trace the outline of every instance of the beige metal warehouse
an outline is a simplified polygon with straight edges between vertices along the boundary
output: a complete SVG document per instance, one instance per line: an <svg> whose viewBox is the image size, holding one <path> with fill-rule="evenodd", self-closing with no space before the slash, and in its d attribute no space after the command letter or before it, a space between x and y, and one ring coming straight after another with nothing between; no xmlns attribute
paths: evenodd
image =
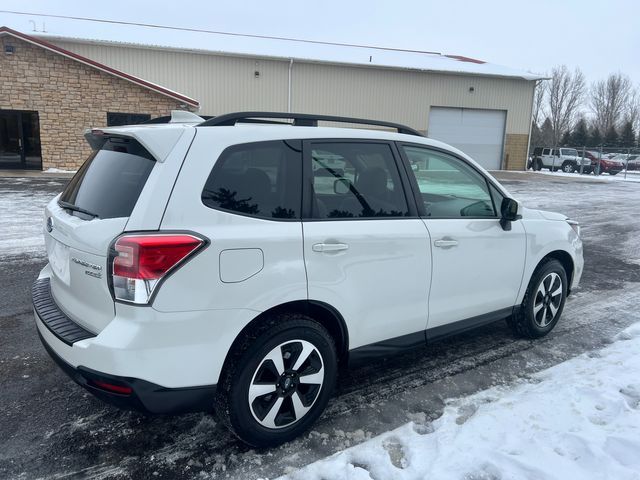
<svg viewBox="0 0 640 480"><path fill-rule="evenodd" d="M39 37L61 48L193 98L199 102L201 115L215 115L231 111L264 110L327 114L386 120L405 124L460 148L489 169L524 169L528 148L534 87L540 76L464 57L430 53L371 50L351 47L301 45L296 42L243 42L214 38L210 35L177 32L162 40L163 45L142 45L129 40L144 38L138 34L124 32L115 42L113 38L83 39L48 35ZM141 115L147 112L128 112Z"/></svg>

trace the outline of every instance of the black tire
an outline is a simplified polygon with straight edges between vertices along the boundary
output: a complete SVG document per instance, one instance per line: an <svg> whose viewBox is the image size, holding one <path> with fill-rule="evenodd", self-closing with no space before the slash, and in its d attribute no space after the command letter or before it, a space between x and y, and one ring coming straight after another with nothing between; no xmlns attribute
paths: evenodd
<svg viewBox="0 0 640 480"><path fill-rule="evenodd" d="M535 159L534 164L534 170L536 171L540 171L543 167L543 165L541 159L537 158L539 159Z"/></svg>
<svg viewBox="0 0 640 480"><path fill-rule="evenodd" d="M575 170L575 166L572 162L568 161L565 161L562 165L562 171L566 173L573 173Z"/></svg>
<svg viewBox="0 0 640 480"><path fill-rule="evenodd" d="M618 171L609 171L608 173L613 176L618 174L620 172Z"/></svg>
<svg viewBox="0 0 640 480"><path fill-rule="evenodd" d="M507 319L507 322L517 336L534 339L547 335L556 325L562 313L566 299L568 283L566 271L560 262L554 259L549 259L537 266L532 276L519 311ZM561 280L561 297L557 303L552 298L546 305L552 304L556 311L550 320L547 314L554 312L551 308L545 307L546 297L541 297L539 290L543 281L548 279L553 273ZM557 290L558 285L549 285L548 290ZM534 310L542 303L543 307L534 314Z"/></svg>
<svg viewBox="0 0 640 480"><path fill-rule="evenodd" d="M337 375L337 356L334 341L326 329L310 317L300 314L279 314L267 319L254 331L240 338L226 362L216 393L215 410L217 417L241 440L251 446L259 448L276 446L294 439L311 427L324 410L333 391ZM308 342L316 349L303 364L306 372L313 370L311 363L319 357L324 371L324 379L314 394L315 386L303 385L300 381L291 382L294 392L284 390L283 383L287 375L296 375L290 368L301 354L301 350L296 354L295 346L302 348L302 342ZM250 388L270 381L254 381L260 373L274 376L274 392L257 396L250 405ZM279 378L274 370L275 364L265 356L276 350L282 353L285 371ZM309 410L297 419L292 395L300 395L297 399L314 398L304 407ZM260 422L266 421L275 405L281 405L273 418L273 428L268 428ZM308 389L304 395L300 389ZM293 353L284 350L292 348ZM278 419L283 419L278 426Z"/></svg>

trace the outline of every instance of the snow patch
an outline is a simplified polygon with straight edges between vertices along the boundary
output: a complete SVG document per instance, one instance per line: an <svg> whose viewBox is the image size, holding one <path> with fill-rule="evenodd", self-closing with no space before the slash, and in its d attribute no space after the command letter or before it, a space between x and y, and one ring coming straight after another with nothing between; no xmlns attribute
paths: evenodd
<svg viewBox="0 0 640 480"><path fill-rule="evenodd" d="M496 387L465 398L449 401L442 416L431 424L431 430L424 428L424 415L412 414L415 421L307 466L280 478L293 480L348 479L407 479L411 478L466 479L508 479L613 478L620 480L640 478L640 364L640 323L636 323L615 337L615 341L595 355L585 354L532 376L532 380L513 387Z"/></svg>
<svg viewBox="0 0 640 480"><path fill-rule="evenodd" d="M2 237L0 244L0 258L16 255L23 255L29 260L39 260L46 255L44 246L43 225L44 206L56 195L40 191L30 191L23 188L19 190L2 191L0 198L0 230ZM20 182L13 180L10 182L20 188Z"/></svg>
<svg viewBox="0 0 640 480"><path fill-rule="evenodd" d="M44 173L75 173L78 171L76 170L68 170L56 168L49 168L45 170L44 169Z"/></svg>

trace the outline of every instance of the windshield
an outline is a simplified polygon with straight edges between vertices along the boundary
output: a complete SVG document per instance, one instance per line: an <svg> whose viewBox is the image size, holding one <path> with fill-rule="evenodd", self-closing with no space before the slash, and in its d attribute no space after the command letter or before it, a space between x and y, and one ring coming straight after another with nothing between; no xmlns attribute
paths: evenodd
<svg viewBox="0 0 640 480"><path fill-rule="evenodd" d="M87 212L102 219L130 216L140 194L155 163L154 158L134 139L112 137L107 139L101 149L93 152L78 171L60 197L59 203L63 208L67 208L74 214L80 213L85 216Z"/></svg>

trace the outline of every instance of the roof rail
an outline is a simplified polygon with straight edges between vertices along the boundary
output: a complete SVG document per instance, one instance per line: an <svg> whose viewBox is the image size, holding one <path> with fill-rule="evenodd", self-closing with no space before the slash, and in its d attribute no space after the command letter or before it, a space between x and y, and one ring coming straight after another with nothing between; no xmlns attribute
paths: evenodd
<svg viewBox="0 0 640 480"><path fill-rule="evenodd" d="M323 121L380 126L396 129L399 133L417 136L424 136L413 128L400 124L376 120L326 115L278 112L266 112L254 111L252 112L237 112L216 116L199 124L200 127L207 126L232 126L238 123L281 123L283 122L269 121L269 119L292 119L294 126L309 126L318 127L318 121Z"/></svg>

